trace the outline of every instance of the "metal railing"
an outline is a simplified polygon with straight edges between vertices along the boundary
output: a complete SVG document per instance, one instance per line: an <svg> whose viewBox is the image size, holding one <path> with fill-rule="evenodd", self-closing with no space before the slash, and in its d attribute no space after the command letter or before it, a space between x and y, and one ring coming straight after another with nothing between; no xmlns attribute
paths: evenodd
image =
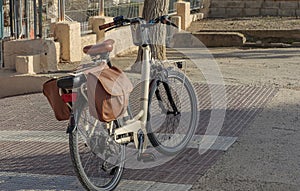
<svg viewBox="0 0 300 191"><path fill-rule="evenodd" d="M87 7L85 3L82 3L85 1L75 1L69 0L65 2L69 3L66 6L65 14L73 20L75 21L84 22L82 21L87 21L89 17L99 15L99 10L100 8L98 3L90 3ZM105 4L104 9L104 15L110 17L114 17L119 15L123 15L127 17L135 17L139 16L139 6L143 3L133 3L115 4L109 3L111 4Z"/></svg>
<svg viewBox="0 0 300 191"><path fill-rule="evenodd" d="M89 1L89 2L85 0L65 0L65 19L67 20L76 21L81 23L81 34L85 34L91 32L88 25L88 21L89 17L93 16L97 16L100 14L100 10L99 1ZM127 0L112 1L104 0L104 15L110 17L114 17L119 15L123 15L127 17L135 17L139 16L139 12L140 6L144 3L125 3L129 1L125 1Z"/></svg>
<svg viewBox="0 0 300 191"><path fill-rule="evenodd" d="M86 34L91 32L88 25L88 21L89 17L94 16L98 16L99 14L99 1L87 0L65 0L65 12L64 10L65 15L64 16L65 20L72 21L76 21L80 23L81 34Z"/></svg>
<svg viewBox="0 0 300 191"><path fill-rule="evenodd" d="M126 3L115 5L106 5L104 8L104 12L105 16L114 17L119 15L123 15L123 16L131 18L134 17L138 17L140 13L140 6L143 5L143 2L139 2L135 3Z"/></svg>
<svg viewBox="0 0 300 191"><path fill-rule="evenodd" d="M141 15L141 9L143 4L143 0L101 0L103 1L95 0L63 0L64 6L60 8L65 8L64 15L64 20L76 21L81 23L81 31L83 35L90 32L87 21L92 16L98 16L101 11L101 1L104 6L103 10L105 16L114 17L119 15L123 15L126 17L136 17ZM47 37L50 30L50 20L58 17L57 10L51 10L51 7L48 7L48 3L41 4L42 0L35 1L25 0L11 0L16 3L21 3L22 6L29 4L29 11L26 11L31 15L25 15L23 18L20 13L18 17L18 15L12 15L13 19L13 26L9 29L13 29L9 36L15 36L15 38L21 38L23 37L28 38ZM200 9L203 0L184 0L191 3L191 10ZM175 2L178 0L170 0L169 13L173 13L176 12ZM3 36L9 33L8 29L4 29ZM22 23L26 23L27 27L23 28ZM15 8L15 5L13 4L12 8Z"/></svg>

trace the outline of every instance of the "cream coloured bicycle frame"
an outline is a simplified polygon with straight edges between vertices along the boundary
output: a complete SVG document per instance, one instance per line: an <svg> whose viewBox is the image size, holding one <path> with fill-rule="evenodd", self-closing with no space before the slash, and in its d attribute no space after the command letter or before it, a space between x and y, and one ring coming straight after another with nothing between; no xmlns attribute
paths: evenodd
<svg viewBox="0 0 300 191"><path fill-rule="evenodd" d="M116 142L122 144L127 143L132 141L132 137L130 137L118 138L118 136L130 133L133 133L133 139L136 146L136 148L138 144L137 133L140 129L142 130L145 136L144 145L143 144L144 150L147 146L148 139L147 137L146 126L148 114L149 91L150 80L150 76L151 52L149 45L146 45L141 47L143 51L143 59L141 72L142 76L141 75L142 85L142 92L140 100L141 103L140 108L140 112L131 120L125 122L125 125L115 130L114 134L114 138Z"/></svg>

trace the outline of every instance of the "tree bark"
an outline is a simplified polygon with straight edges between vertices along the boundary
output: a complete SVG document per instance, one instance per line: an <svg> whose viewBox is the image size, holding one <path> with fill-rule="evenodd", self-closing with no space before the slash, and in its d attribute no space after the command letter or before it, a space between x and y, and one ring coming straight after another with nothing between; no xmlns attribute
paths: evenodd
<svg viewBox="0 0 300 191"><path fill-rule="evenodd" d="M166 33L166 29L164 25L159 24L155 26L150 30L151 46L150 44L151 48L152 58L160 60L166 60L166 50L165 43ZM145 0L144 3L143 13L143 17L147 22L160 16L168 14L169 4L169 0ZM131 70L135 72L140 72L141 70L141 61L143 60L142 55L142 51L140 47L139 49L137 58L135 62L131 67Z"/></svg>

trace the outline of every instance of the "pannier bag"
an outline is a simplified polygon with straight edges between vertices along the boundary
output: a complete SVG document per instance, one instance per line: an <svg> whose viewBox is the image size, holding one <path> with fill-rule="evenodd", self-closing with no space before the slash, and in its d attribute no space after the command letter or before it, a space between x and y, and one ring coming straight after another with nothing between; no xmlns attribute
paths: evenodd
<svg viewBox="0 0 300 191"><path fill-rule="evenodd" d="M125 112L127 108L129 100L129 95L133 88L132 84L126 75L121 70L116 67L112 66L111 68L105 67L104 69L90 72L87 75L87 90L89 109L90 114L94 117L98 119L103 122L109 122L114 120L122 116Z"/></svg>
<svg viewBox="0 0 300 191"><path fill-rule="evenodd" d="M70 110L68 106L63 100L61 96L59 94L59 89L57 86L57 81L56 79L52 79L44 83L43 88L43 93L47 98L54 112L56 119L60 121L67 120L69 119L70 115Z"/></svg>

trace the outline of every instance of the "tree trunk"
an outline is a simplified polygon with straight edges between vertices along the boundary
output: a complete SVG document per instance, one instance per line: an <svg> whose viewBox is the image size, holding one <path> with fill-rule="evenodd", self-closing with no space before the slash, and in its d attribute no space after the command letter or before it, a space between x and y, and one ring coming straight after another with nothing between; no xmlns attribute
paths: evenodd
<svg viewBox="0 0 300 191"><path fill-rule="evenodd" d="M160 60L166 60L166 49L165 45L166 29L164 25L157 24L159 25L157 25L151 29L150 36L152 42L151 47L152 58ZM169 0L145 0L144 3L143 14L143 18L147 21L154 19L160 16L168 14L169 4ZM138 55L135 63L131 66L131 70L135 72L140 72L141 70L141 61L143 60L142 56L142 52L141 48L139 48Z"/></svg>
<svg viewBox="0 0 300 191"><path fill-rule="evenodd" d="M211 2L211 0L203 0L202 3L202 7L200 8L200 12L204 14L204 18L207 18L209 14L209 9Z"/></svg>

